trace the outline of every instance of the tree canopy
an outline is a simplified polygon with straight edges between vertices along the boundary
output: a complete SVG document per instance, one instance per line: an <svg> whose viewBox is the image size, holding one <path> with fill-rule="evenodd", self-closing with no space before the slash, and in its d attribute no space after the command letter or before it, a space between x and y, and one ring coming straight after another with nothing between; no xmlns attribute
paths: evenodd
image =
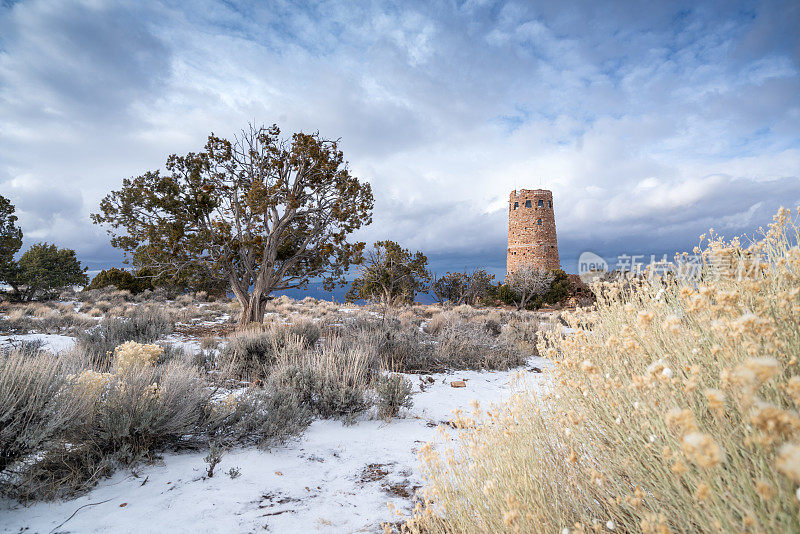
<svg viewBox="0 0 800 534"><path fill-rule="evenodd" d="M59 249L55 244L37 243L29 248L20 258L17 263L18 271L15 277L8 282L13 286L15 298L27 301L38 299L52 298L60 291L71 286L88 284L86 268L82 267L76 256L75 251L70 249Z"/></svg>
<svg viewBox="0 0 800 534"><path fill-rule="evenodd" d="M303 287L313 278L321 278L327 290L345 282L344 275L349 266L362 260L364 242L349 242L348 236L363 225L370 223L373 198L370 185L352 176L336 141L324 139L318 134L294 133L290 139L281 139L279 127L249 126L231 141L211 134L202 152L168 156L165 173L156 170L123 181L122 189L112 192L102 200L99 213L92 215L94 222L109 225L112 245L122 249L137 266L147 270L155 277L179 277L187 273L226 283L242 305L240 323L262 320L267 297L272 291Z"/></svg>
<svg viewBox="0 0 800 534"><path fill-rule="evenodd" d="M390 306L406 303L412 303L417 293L427 291L431 276L427 268L427 257L420 251L412 253L394 241L377 241L369 252L360 268L360 274L353 282L346 296L347 301L363 300L377 301Z"/></svg>

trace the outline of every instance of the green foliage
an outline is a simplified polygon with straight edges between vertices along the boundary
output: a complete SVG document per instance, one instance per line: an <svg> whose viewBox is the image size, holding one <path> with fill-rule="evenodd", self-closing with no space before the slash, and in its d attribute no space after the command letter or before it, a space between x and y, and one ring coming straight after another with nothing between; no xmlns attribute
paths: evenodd
<svg viewBox="0 0 800 534"><path fill-rule="evenodd" d="M361 261L364 243L347 241L349 234L371 221L373 199L370 186L351 175L337 142L324 139L317 134L295 133L290 140L280 138L278 127L251 126L232 142L210 134L203 152L168 157L165 174L155 171L124 180L122 188L109 194L101 203L100 212L92 215L94 222L109 225L113 246L123 249L137 265L164 279L186 276L228 284L242 306L240 324L263 320L268 295L273 291L305 286L311 278L322 278L327 289L344 282L344 274L350 265Z"/></svg>
<svg viewBox="0 0 800 534"><path fill-rule="evenodd" d="M395 373L388 375L381 375L376 382L377 404L379 416L388 419L396 416L401 408L409 409L414 404L411 398L412 382L402 375Z"/></svg>
<svg viewBox="0 0 800 534"><path fill-rule="evenodd" d="M427 269L427 257L421 252L412 253L395 242L389 240L376 242L361 267L359 277L354 280L346 296L347 301L365 300L370 301L378 301L386 305L396 305L404 303L412 303L417 293L426 291L432 277Z"/></svg>
<svg viewBox="0 0 800 534"><path fill-rule="evenodd" d="M554 271L554 278L547 292L541 298L543 304L555 304L563 301L569 297L571 292L571 284L568 275L562 270L559 269Z"/></svg>
<svg viewBox="0 0 800 534"><path fill-rule="evenodd" d="M146 266L147 261L134 253L132 260L133 265L137 268L135 276L141 279L147 284L149 289L161 288L171 295L175 295L183 293L192 293L203 291L215 299L226 295L230 284L227 280L222 280L211 275L207 270L195 265L187 265L176 273L163 272L156 274Z"/></svg>
<svg viewBox="0 0 800 534"><path fill-rule="evenodd" d="M14 256L22 246L22 239L23 235L21 229L16 227L17 218L14 214L15 208L8 199L0 195L0 282L9 282L15 278L16 270L16 265L14 262Z"/></svg>
<svg viewBox="0 0 800 534"><path fill-rule="evenodd" d="M153 289L152 283L147 279L138 277L126 270L114 267L106 270L102 270L94 277L89 285L86 289L99 289L112 286L120 290L127 290L134 294L137 294L147 289Z"/></svg>
<svg viewBox="0 0 800 534"><path fill-rule="evenodd" d="M494 276L487 273L485 269L477 269L471 273L467 272L448 272L440 278L436 278L431 285L431 289L439 303L449 302L456 305L467 303L473 305L485 299L488 295Z"/></svg>
<svg viewBox="0 0 800 534"><path fill-rule="evenodd" d="M22 255L17 264L17 272L15 278L9 282L14 289L14 297L21 300L46 299L55 297L63 289L76 285L84 285L88 283L88 278L85 273L86 268L82 268L73 250L69 249L58 249L55 244L39 243L34 245Z"/></svg>
<svg viewBox="0 0 800 534"><path fill-rule="evenodd" d="M507 305L514 305L519 298L515 292L506 284L498 284L497 296L500 301Z"/></svg>

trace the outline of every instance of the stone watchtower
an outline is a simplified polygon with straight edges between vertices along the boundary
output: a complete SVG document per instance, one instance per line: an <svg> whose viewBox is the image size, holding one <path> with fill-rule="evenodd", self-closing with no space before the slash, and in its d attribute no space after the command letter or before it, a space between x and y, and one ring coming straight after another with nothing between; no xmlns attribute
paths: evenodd
<svg viewBox="0 0 800 534"><path fill-rule="evenodd" d="M509 202L509 220L507 262L507 273L510 273L525 265L531 265L538 268L551 269L559 269L560 265L557 244L552 191L539 189L533 190L523 189L511 191Z"/></svg>

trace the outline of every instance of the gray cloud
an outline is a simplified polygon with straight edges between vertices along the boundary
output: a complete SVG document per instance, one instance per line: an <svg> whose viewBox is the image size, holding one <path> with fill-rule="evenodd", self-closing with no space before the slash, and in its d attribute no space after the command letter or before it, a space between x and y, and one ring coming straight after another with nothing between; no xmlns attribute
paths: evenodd
<svg viewBox="0 0 800 534"><path fill-rule="evenodd" d="M561 254L567 269L580 251L592 248L610 258L622 252L660 253L689 248L709 225L731 234L755 231L780 206L800 203L800 45L800 12L793 2L648 4L585 2L566 7L549 2L379 3L324 2L301 8L287 2L126 2L110 5L87 0L55 3L35 1L4 4L0 13L0 189L20 206L27 240L56 239L97 264L119 262L102 230L91 226L87 214L125 177L162 166L167 154L200 149L209 132L230 136L249 121L278 122L286 133L300 129L339 139L355 174L371 182L376 193L375 224L359 233L367 241L390 238L426 252L438 270L487 265L500 274L504 261L508 193L515 188L547 187L554 190Z"/></svg>

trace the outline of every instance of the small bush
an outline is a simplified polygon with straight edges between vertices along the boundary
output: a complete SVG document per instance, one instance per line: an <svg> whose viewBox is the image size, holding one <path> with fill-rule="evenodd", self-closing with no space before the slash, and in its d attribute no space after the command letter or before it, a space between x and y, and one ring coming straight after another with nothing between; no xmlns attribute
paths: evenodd
<svg viewBox="0 0 800 534"><path fill-rule="evenodd" d="M439 334L442 330L447 322L451 321L451 314L447 312L443 312L435 315L429 319L426 323L424 327L425 332L435 336Z"/></svg>
<svg viewBox="0 0 800 534"><path fill-rule="evenodd" d="M217 368L229 373L236 378L247 380L263 377L269 368L276 362L279 353L286 343L285 332L272 328L264 332L256 331L244 331L233 334L227 338L227 343L222 349L217 360Z"/></svg>
<svg viewBox="0 0 800 534"><path fill-rule="evenodd" d="M310 321L300 321L288 326L271 325L263 331L246 330L233 334L227 338L228 342L220 352L217 364L218 368L227 372L238 378L245 380L263 379L269 374L270 368L274 365L281 353L288 351L301 351L313 346L317 341L321 334L320 328Z"/></svg>
<svg viewBox="0 0 800 534"><path fill-rule="evenodd" d="M532 355L538 356L537 341L539 336L540 324L537 317L533 317L529 319L513 319L506 325L502 332L502 339L512 346L516 347L517 350L526 352Z"/></svg>
<svg viewBox="0 0 800 534"><path fill-rule="evenodd" d="M395 369L400 372L430 372L433 368L440 368L433 358L434 344L431 339L415 327L403 328L398 320L388 319L382 322L360 320L348 324L340 333L341 340L349 346L357 347L368 355L367 359L371 370L376 372L381 368Z"/></svg>
<svg viewBox="0 0 800 534"><path fill-rule="evenodd" d="M321 330L313 321L306 319L302 319L290 324L287 330L289 334L298 337L306 347L313 347L319 339L321 335Z"/></svg>
<svg viewBox="0 0 800 534"><path fill-rule="evenodd" d="M105 369L110 366L113 352L116 347L126 342L133 341L140 343L152 343L172 332L174 324L165 313L149 310L143 310L137 309L130 318L106 318L97 326L78 336L77 343L80 349L89 355L94 366Z"/></svg>
<svg viewBox="0 0 800 534"><path fill-rule="evenodd" d="M388 376L381 375L376 382L377 404L379 416L388 419L396 416L401 408L409 409L414 404L411 398L412 382L400 374L393 373Z"/></svg>
<svg viewBox="0 0 800 534"><path fill-rule="evenodd" d="M307 351L281 354L281 359L276 365L275 372L271 378L276 389L286 389L296 395L300 402L312 409L314 413L324 418L350 416L366 409L369 405L366 394L370 381L369 355L367 351L344 343L340 338L334 337L327 340L319 352Z"/></svg>
<svg viewBox="0 0 800 534"><path fill-rule="evenodd" d="M309 406L303 404L293 390L282 387L270 387L265 389L259 388L251 388L234 401L235 408L225 422L223 433L228 441L256 445L262 448L269 448L284 441L291 436L298 435L312 422L313 414Z"/></svg>
<svg viewBox="0 0 800 534"><path fill-rule="evenodd" d="M439 363L449 369L509 369L523 364L529 355L521 351L499 339L493 337L484 325L468 322L454 322L448 324L442 332L436 345L435 356Z"/></svg>
<svg viewBox="0 0 800 534"><path fill-rule="evenodd" d="M130 461L166 444L176 442L186 435L196 433L204 421L209 395L206 387L194 371L178 362L171 362L163 366L136 365L121 369L97 399L96 409L83 431L94 446L104 453L125 452Z"/></svg>

